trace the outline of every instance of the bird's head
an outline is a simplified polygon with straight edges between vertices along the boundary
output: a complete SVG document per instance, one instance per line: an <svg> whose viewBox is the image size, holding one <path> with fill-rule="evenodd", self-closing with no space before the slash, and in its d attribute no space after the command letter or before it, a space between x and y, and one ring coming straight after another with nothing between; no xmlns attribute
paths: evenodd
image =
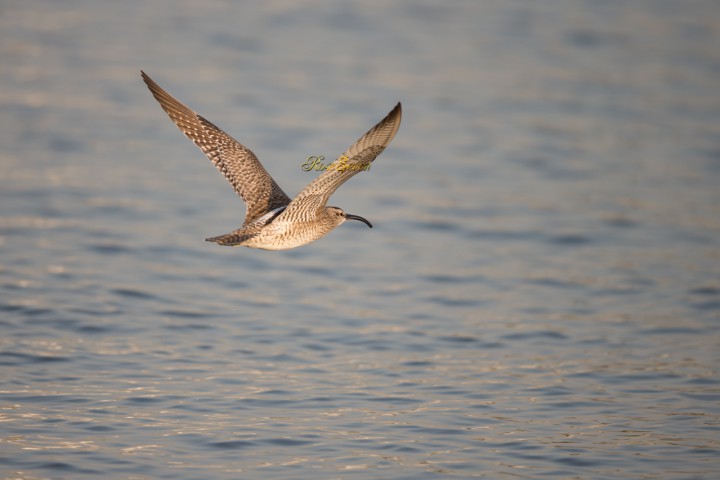
<svg viewBox="0 0 720 480"><path fill-rule="evenodd" d="M326 207L326 210L329 216L336 226L340 225L349 219L352 220L357 220L365 223L368 227L372 228L372 224L366 219L360 216L346 213L340 208L336 207Z"/></svg>

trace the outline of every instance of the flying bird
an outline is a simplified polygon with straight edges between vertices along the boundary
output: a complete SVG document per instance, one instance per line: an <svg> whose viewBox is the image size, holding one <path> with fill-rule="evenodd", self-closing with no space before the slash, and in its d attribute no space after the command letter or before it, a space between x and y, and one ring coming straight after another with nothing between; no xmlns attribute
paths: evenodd
<svg viewBox="0 0 720 480"><path fill-rule="evenodd" d="M295 248L319 239L349 219L361 221L372 228L371 223L363 217L346 213L340 208L326 205L331 195L345 182L360 171L366 170L374 159L386 148L397 132L401 121L402 111L400 102L376 125L361 137L298 194L294 199L290 199L267 172L253 152L212 123L183 104L164 90L145 73L141 71L142 78L153 95L170 118L185 135L197 145L231 184L235 191L246 204L246 213L243 225L232 232L205 240L227 246L243 246L268 250L282 250Z"/></svg>

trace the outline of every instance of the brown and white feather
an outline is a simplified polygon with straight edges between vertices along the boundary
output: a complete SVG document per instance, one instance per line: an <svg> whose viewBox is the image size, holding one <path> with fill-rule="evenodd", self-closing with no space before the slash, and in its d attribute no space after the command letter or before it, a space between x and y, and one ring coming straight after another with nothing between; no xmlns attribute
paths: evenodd
<svg viewBox="0 0 720 480"><path fill-rule="evenodd" d="M320 211L324 209L331 195L344 183L359 172L364 171L387 146L394 137L398 130L401 122L402 112L401 104L399 103L382 120L362 136L340 156L328 166L326 171L305 187L291 202L284 212L279 216L277 220L309 220L318 216Z"/></svg>
<svg viewBox="0 0 720 480"><path fill-rule="evenodd" d="M184 134L198 146L226 178L246 204L245 226L270 211L289 204L291 200L268 173L252 151L234 139L218 127L183 104L163 89L146 74L141 72L142 78L155 98L170 118Z"/></svg>

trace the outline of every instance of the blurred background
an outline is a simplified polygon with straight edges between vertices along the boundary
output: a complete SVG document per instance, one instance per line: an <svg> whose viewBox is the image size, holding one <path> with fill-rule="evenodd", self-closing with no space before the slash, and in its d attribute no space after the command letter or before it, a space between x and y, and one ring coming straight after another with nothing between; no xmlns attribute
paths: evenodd
<svg viewBox="0 0 720 480"><path fill-rule="evenodd" d="M719 466L720 377L720 4L714 1L428 1L110 2L29 0L0 3L0 477L5 478L356 478L711 478ZM330 203L372 221L374 229L350 221L319 241L284 253L220 247L202 239L234 230L243 222L245 207L209 161L170 121L139 78L140 68L172 94L253 150L291 198L318 174L300 169L309 156L335 158L401 100L404 118L397 136L368 172L358 174L334 195Z"/></svg>

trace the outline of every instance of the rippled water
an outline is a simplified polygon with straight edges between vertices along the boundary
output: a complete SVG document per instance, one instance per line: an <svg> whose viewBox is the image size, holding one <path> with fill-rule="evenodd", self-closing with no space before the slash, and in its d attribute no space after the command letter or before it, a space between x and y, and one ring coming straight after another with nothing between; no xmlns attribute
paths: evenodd
<svg viewBox="0 0 720 480"><path fill-rule="evenodd" d="M444 478L713 479L720 459L720 11L717 2L612 2L551 0L544 2L255 2L4 2L0 9L0 472L3 478L232 479ZM291 197L314 177L300 168L310 155L336 156L401 99L405 114L398 136L367 172L358 175L336 192L331 203L372 220L374 230L352 221L310 246L285 252L222 248L202 240L238 227L245 210L225 181L169 121L139 79L140 67L174 94L253 149Z"/></svg>

